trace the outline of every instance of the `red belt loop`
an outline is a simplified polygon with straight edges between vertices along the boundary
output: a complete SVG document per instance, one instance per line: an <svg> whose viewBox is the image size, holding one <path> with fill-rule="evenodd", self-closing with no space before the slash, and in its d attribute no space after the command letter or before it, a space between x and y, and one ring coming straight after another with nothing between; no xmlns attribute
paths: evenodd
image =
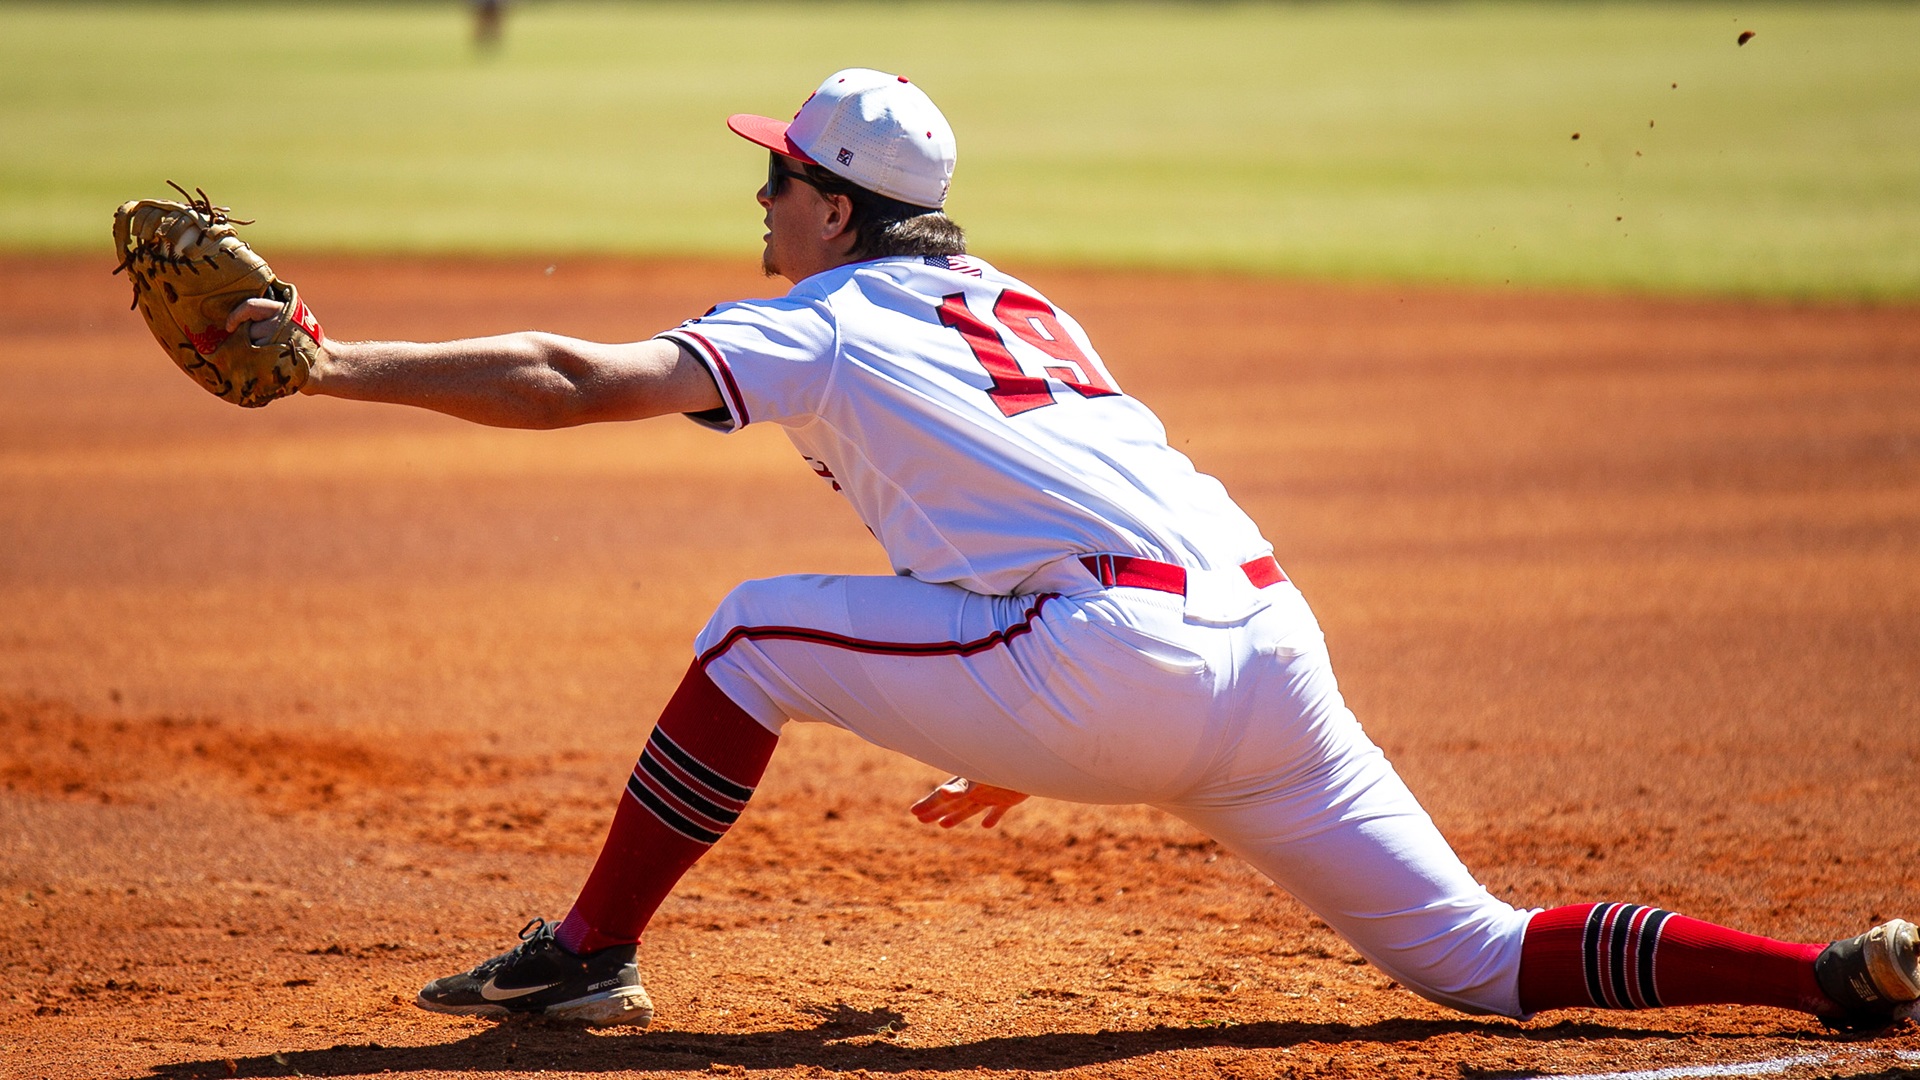
<svg viewBox="0 0 1920 1080"><path fill-rule="evenodd" d="M1143 588L1185 596L1186 592L1187 570L1177 565L1131 556L1108 554L1081 556L1080 561L1102 586ZM1273 556L1264 556L1241 565L1242 571L1256 588L1264 588L1287 580Z"/></svg>

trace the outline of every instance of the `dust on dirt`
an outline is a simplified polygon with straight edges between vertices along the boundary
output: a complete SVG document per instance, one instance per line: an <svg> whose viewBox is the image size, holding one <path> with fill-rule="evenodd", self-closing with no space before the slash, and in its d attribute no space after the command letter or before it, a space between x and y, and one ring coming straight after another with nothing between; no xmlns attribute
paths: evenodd
<svg viewBox="0 0 1920 1080"><path fill-rule="evenodd" d="M101 259L12 258L0 273L0 671L0 1072L26 1077L684 1073L1490 1077L1775 1062L1781 1076L1900 1075L1920 1066L1920 1033L1850 1042L1794 1014L1752 1009L1557 1012L1526 1023L1454 1015L1398 989L1286 897L1181 824L1144 810L1029 803L993 832L920 827L904 807L941 776L820 727L790 730L752 808L660 913L641 958L660 1015L649 1031L591 1032L430 1016L409 1003L418 985L499 951L528 917L562 915L704 616L739 579L797 571L886 572L870 537L773 431L718 437L677 419L555 433L493 432L406 410L303 399L245 412L210 398L163 361ZM1822 940L1920 910L1920 837L1911 824L1920 721L1920 311L1325 286L1036 268L1027 276L1088 326L1123 386L1161 413L1174 444L1222 479L1261 524L1324 621L1349 701L1483 880L1514 902L1645 901L1777 936ZM537 327L614 341L643 337L728 297L775 292L745 264L595 260L307 260L283 261L335 336L437 338Z"/></svg>

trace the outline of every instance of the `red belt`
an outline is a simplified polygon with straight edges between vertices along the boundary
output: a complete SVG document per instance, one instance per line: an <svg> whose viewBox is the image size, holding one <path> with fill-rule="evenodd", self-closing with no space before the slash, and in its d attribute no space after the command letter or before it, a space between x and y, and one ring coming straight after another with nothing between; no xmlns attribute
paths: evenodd
<svg viewBox="0 0 1920 1080"><path fill-rule="evenodd" d="M1106 587L1120 586L1150 589L1185 596L1187 571L1184 567L1133 556L1102 554L1081 557L1079 561ZM1264 588L1287 580L1273 556L1264 556L1239 566L1256 588Z"/></svg>

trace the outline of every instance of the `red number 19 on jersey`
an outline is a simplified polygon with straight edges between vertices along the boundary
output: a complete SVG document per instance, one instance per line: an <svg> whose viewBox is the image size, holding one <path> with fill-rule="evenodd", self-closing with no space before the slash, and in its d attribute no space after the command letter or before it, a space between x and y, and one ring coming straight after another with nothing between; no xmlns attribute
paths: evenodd
<svg viewBox="0 0 1920 1080"><path fill-rule="evenodd" d="M1046 374L1086 398L1117 395L1119 391L1107 382L1095 364L1074 343L1052 308L1038 298L1007 289L995 301L993 317L1016 336L1061 364L1045 366ZM966 304L964 292L946 295L938 312L942 325L958 330L983 368L993 377L987 394L1007 417L1056 403L1047 379L1026 374L997 331L978 318Z"/></svg>

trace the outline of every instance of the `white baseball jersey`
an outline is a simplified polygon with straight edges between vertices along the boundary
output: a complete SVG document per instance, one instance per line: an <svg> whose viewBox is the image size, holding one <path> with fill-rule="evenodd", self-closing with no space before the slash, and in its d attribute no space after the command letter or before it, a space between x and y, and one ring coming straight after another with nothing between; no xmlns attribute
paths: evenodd
<svg viewBox="0 0 1920 1080"><path fill-rule="evenodd" d="M1271 550L1217 482L1169 447L1158 419L1118 389L1079 327L1031 288L970 257L874 259L809 277L781 299L730 303L663 335L702 358L722 391L728 416L703 419L728 430L759 420L780 423L817 473L842 491L888 552L898 576L785 575L735 587L695 640L696 661L726 696L773 732L794 720L827 723L946 771L1041 796L1093 803L1148 803L1188 820L1293 893L1382 970L1425 997L1464 1009L1518 1015L1518 961L1528 917L1475 882L1342 701L1316 620L1292 582L1241 568ZM1185 567L1184 592L1104 581L1078 555L1130 555Z"/></svg>
<svg viewBox="0 0 1920 1080"><path fill-rule="evenodd" d="M717 425L731 430L762 420L780 424L815 471L844 494L889 555L896 573L990 595L1017 594L1039 569L1066 556L1097 553L1134 555L1205 571L1231 569L1272 550L1222 487L1167 444L1164 427L1145 406L1121 393L1080 326L1029 286L971 256L891 257L848 265L807 278L781 299L731 302L660 336L684 346L708 365L731 414Z"/></svg>

